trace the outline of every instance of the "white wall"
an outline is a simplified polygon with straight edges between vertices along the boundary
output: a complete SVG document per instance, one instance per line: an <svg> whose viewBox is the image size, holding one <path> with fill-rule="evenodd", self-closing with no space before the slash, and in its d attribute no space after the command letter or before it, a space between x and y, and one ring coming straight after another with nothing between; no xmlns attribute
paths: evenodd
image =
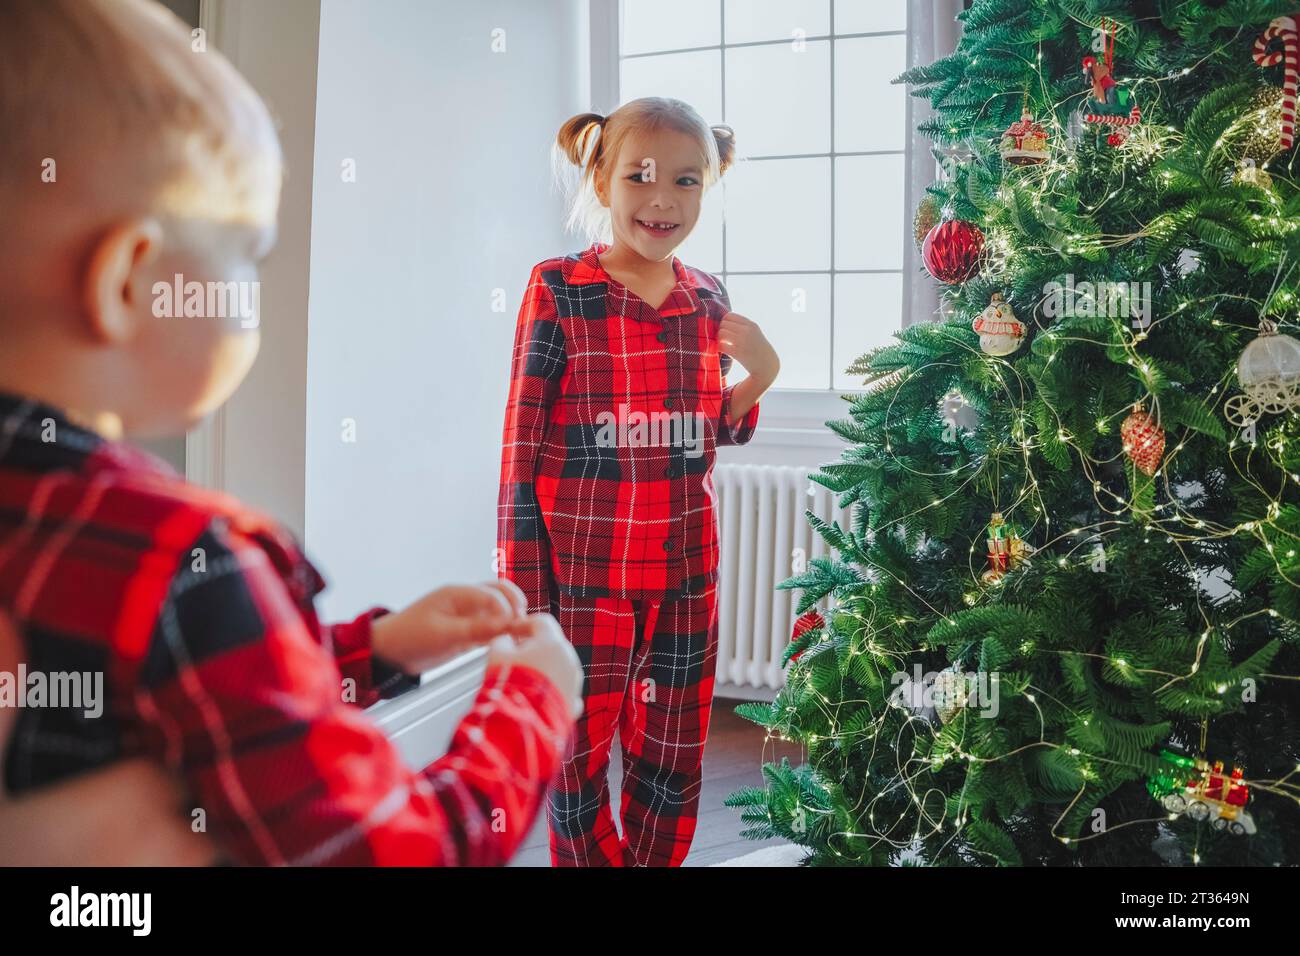
<svg viewBox="0 0 1300 956"><path fill-rule="evenodd" d="M561 232L561 201L550 186L549 146L562 120L586 108L586 4L580 0L321 0L311 239L310 319L307 357L305 545L331 584L322 607L327 619L352 614L375 602L396 606L441 583L491 578L501 432L516 314L531 264L581 245ZM493 289L505 291L506 311L492 311ZM505 52L492 52L493 30L504 29ZM356 182L343 182L343 161L355 160ZM356 442L343 441L343 420L355 420Z"/></svg>

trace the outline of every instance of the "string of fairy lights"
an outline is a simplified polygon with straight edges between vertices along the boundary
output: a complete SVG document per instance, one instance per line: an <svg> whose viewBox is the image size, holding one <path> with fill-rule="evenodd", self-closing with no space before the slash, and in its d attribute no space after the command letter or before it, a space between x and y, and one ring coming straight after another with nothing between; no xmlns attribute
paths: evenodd
<svg viewBox="0 0 1300 956"><path fill-rule="evenodd" d="M1190 579L1196 582L1199 568L1186 546L1248 533L1264 546L1279 577L1300 589L1278 556L1295 558L1300 538L1280 523L1286 482L1300 486L1300 475L1284 467L1285 436L1275 433L1268 442L1228 440L1228 459L1237 476L1268 502L1264 518L1225 526L1189 511L1168 476L1169 466L1185 448L1195 430L1185 424L1150 481L1162 481L1164 501L1142 508L1104 485L1097 472L1124 455L1096 458L1069 432L1059 411L1004 358L987 355L953 334L950 344L983 362L1015 416L1010 437L1018 445L1023 481L1007 505L999 505L1002 459L1001 447L942 471L921 471L896 454L889 437L903 385L940 367L964 368L952 360L905 367L878 380L875 387L892 390L882 427L885 455L900 470L921 478L961 479L944 495L873 527L878 536L962 495L996 471L990 485L995 510L1009 515L1032 509L1025 537L1041 528L1045 540L1033 553L1067 567L1081 549L1104 551L1106 537L1139 524L1146 536L1163 534L1183 560ZM938 852L946 850L970 822L966 775L951 815L948 793L924 780L954 760L970 765L993 764L1041 747L1066 752L1084 783L1051 826L1050 835L1065 845L1081 843L1130 827L1177 819L1175 812L1116 822L1088 835L1068 836L1058 831L1098 776L1095 764L1134 765L1046 738L1048 722L1040 697L1089 725L1089 719L1032 682L1013 689L1039 715L1040 737L992 757L967 751L965 722L946 723L937 729L926 718L889 704L856 731L837 730L837 711L842 707L872 707L872 699L829 699L814 686L809 668L796 668L789 673L793 691L815 701L831 732L806 738L810 744L834 739L843 754L867 745L872 767L882 745L896 756L896 776L869 793L865 784L850 809L854 820L866 822L865 832L837 831L833 837L903 851L941 835ZM1064 323L1040 329L1039 338L1050 345L1045 369L1065 347L1119 348L1145 390L1144 398L1160 421L1160 404L1150 365L1138 348L1162 324L1191 309L1207 310L1213 328L1227 325L1213 313L1222 302L1253 306L1260 314L1296 303L1276 282L1264 301L1231 292L1189 298L1136 332L1115 318L1107 340L1066 332ZM1088 480L1100 519L1053 533L1032 460L1045 444L1033 438L1026 407L1030 395L1036 395L1057 423L1056 441L1072 450ZM855 546L854 555L876 578L848 605L836 606L835 615L852 619L861 639L850 641L848 656L866 655L881 684L930 647L923 640L912 650L896 650L877 641L874 635L924 621L895 615L889 623L871 595L885 577L935 617L930 626L954 620L898 575ZM1265 608L1216 623L1206 611L1200 587L1192 587L1202 628L1184 672L1157 671L1108 654L1040 647L1028 639L1017 648L1022 655L1049 654L1097 659L1127 677L1165 677L1157 693L1196 676L1211 638L1255 617L1279 617L1275 608ZM1149 165L1183 143L1176 128L1140 122L1120 147L1120 183L1081 214L1095 216L1125 188L1131 166ZM1024 173L1036 216L1050 216L1054 200L1077 170L1073 151L1057 152ZM1014 273L1017 250L1045 251L1040 247L1021 245L995 223L989 228L982 263L987 277L997 279ZM1152 221L1125 235L1070 236L1063 253L1085 257L1151 236L1162 224ZM1159 102L1162 83L1184 77L1241 39L1244 28L1192 65L1161 76L1131 80L1145 103ZM1277 780L1245 779L1247 786L1300 804L1300 765ZM1284 218L1276 191L1262 190L1273 214L1253 217L1284 234L1300 229L1300 222ZM983 588L975 566L976 542L969 543L968 571L975 587L962 596L968 608L982 604L999 584ZM1199 407L1211 414L1232 389L1230 368L1211 387ZM1267 488L1250 467L1256 454L1265 454L1283 480L1283 487ZM1073 95L1048 111L1053 143L1066 142L1067 132L1057 119ZM1134 403L1127 402L1117 411L1098 417L1097 435L1109 434ZM1041 43L1034 63L1022 59L1036 75L1041 100L1049 99ZM1264 105L1242 119L1263 129L1277 117ZM893 804L900 790L910 806L878 822L876 809ZM904 737L919 734L931 738L924 753L903 750ZM889 722L900 715L904 718L892 740L883 740ZM1014 212L1013 197L1004 181L998 195ZM1300 676L1263 672L1261 678L1300 681ZM1291 159L1278 175L1292 188ZM1201 720L1201 751L1205 751L1209 717ZM842 856L833 839L825 842L829 852ZM801 805L802 812L814 815L827 811ZM1199 863L1199 828L1192 863ZM763 756L776 735L769 729ZM1225 696L1230 686L1220 683L1215 690ZM1224 134L1213 149L1227 149ZM945 326L937 325L933 334L945 336Z"/></svg>

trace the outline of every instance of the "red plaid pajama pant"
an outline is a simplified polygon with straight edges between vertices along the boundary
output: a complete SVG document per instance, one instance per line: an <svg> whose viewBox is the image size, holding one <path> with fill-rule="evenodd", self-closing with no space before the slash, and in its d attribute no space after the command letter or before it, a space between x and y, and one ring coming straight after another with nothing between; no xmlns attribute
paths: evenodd
<svg viewBox="0 0 1300 956"><path fill-rule="evenodd" d="M547 803L552 866L678 866L684 861L696 827L702 772L702 759L711 711L718 640L716 586L710 583L701 591L661 602L606 598L582 598L551 592L552 611L577 651L584 669L584 712L578 721ZM607 779L615 729L622 745L621 839L615 828Z"/></svg>

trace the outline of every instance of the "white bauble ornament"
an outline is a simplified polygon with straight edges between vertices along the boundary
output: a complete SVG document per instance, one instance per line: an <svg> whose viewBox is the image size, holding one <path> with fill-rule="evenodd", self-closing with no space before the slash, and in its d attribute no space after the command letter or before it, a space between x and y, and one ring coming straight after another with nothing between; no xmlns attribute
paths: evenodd
<svg viewBox="0 0 1300 956"><path fill-rule="evenodd" d="M972 329L980 335L980 346L982 351L991 356L1004 356L1015 352L1022 344L1025 334L1025 326L1014 315L1009 304L1004 302L1000 293L993 293L989 306L972 323Z"/></svg>

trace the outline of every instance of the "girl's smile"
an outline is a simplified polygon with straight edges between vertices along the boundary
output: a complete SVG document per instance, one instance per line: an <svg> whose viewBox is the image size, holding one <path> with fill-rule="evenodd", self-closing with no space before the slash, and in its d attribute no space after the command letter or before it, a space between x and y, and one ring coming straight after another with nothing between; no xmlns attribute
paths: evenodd
<svg viewBox="0 0 1300 956"><path fill-rule="evenodd" d="M671 222L660 220L648 220L637 218L636 223L650 234L658 238L662 238L673 235L680 226L679 223Z"/></svg>

